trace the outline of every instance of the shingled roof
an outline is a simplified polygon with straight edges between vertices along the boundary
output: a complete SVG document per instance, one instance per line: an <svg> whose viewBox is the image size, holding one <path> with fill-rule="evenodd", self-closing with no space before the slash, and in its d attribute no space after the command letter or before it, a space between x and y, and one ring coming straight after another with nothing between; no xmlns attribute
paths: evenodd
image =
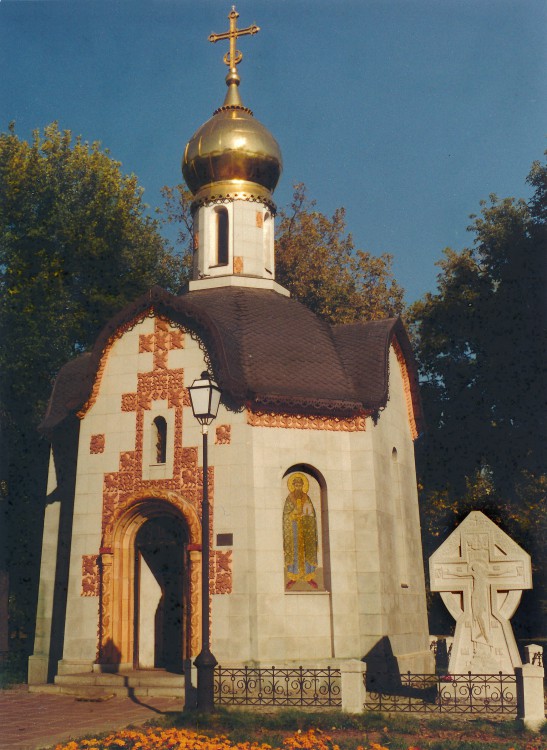
<svg viewBox="0 0 547 750"><path fill-rule="evenodd" d="M248 405L251 409L343 417L366 413L375 415L387 404L389 383L388 360L390 343L395 336L404 355L412 387L414 416L419 426L421 419L415 365L407 335L399 318L331 327L300 303L270 290L234 287L194 291L176 297L156 286L147 293L110 320L99 336L92 351L66 364L58 373L41 431L49 431L80 409L89 398L104 350L118 329L150 310L194 331L204 343L210 356L214 374L224 394L232 403Z"/></svg>

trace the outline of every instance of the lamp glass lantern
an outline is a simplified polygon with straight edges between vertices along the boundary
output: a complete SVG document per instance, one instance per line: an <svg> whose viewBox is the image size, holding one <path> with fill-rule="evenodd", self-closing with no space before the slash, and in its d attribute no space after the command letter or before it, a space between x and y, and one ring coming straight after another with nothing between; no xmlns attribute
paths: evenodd
<svg viewBox="0 0 547 750"><path fill-rule="evenodd" d="M221 395L221 391L218 385L210 376L208 372L203 372L200 378L196 379L188 389L190 396L191 404L194 416L201 425L209 425L216 418L220 402Z"/></svg>

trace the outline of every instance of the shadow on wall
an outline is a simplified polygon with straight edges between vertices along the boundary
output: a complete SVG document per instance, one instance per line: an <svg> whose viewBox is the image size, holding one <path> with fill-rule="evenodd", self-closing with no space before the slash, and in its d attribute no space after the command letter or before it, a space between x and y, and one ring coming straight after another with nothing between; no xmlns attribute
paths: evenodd
<svg viewBox="0 0 547 750"><path fill-rule="evenodd" d="M384 635L375 645L362 659L367 665L366 678L366 690L369 692L383 692L387 693L397 691L401 689L401 680L397 660L394 654L388 637Z"/></svg>
<svg viewBox="0 0 547 750"><path fill-rule="evenodd" d="M100 672L113 673L118 673L121 660L121 654L120 650L111 639L108 639L101 650L101 663L99 667Z"/></svg>
<svg viewBox="0 0 547 750"><path fill-rule="evenodd" d="M197 689L192 683L192 659L185 659L184 661L185 687L185 701L184 710L194 710L197 706Z"/></svg>

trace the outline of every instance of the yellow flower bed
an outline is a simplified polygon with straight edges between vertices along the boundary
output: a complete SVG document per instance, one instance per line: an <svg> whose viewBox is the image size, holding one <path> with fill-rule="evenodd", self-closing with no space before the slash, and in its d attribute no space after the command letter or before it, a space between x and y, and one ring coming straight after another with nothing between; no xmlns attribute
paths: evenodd
<svg viewBox="0 0 547 750"><path fill-rule="evenodd" d="M111 734L101 739L87 739L56 745L55 750L340 750L339 746L333 742L330 736L318 730L309 730L305 732L298 732L286 738L283 743L283 748L273 748L269 745L247 742L234 744L224 736L210 737L184 729L168 729L151 728L140 730L125 730ZM361 746L356 750L388 750L388 748L373 742L366 747Z"/></svg>

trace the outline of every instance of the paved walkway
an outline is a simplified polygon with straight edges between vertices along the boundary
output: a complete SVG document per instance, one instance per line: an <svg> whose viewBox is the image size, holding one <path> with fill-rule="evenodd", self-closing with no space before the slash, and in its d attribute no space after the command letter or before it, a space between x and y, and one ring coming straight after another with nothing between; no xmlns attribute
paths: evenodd
<svg viewBox="0 0 547 750"><path fill-rule="evenodd" d="M124 728L132 724L137 725L174 712L180 712L183 708L180 699L163 697L131 698L112 698L100 701L84 701L73 696L54 694L28 693L26 684L0 691L0 750L37 750L86 735Z"/></svg>

